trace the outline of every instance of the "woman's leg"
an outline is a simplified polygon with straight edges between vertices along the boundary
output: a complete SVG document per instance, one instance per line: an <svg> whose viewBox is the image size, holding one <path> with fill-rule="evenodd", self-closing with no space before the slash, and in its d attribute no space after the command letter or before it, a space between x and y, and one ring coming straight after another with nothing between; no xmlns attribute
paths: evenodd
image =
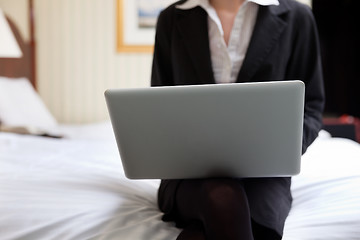
<svg viewBox="0 0 360 240"><path fill-rule="evenodd" d="M252 225L253 235L255 240L281 240L282 238L275 230L271 229L257 223L258 222L252 221Z"/></svg>
<svg viewBox="0 0 360 240"><path fill-rule="evenodd" d="M177 238L177 240L206 240L203 228L200 223L199 223L194 222L189 224L185 227Z"/></svg>
<svg viewBox="0 0 360 240"><path fill-rule="evenodd" d="M251 224L251 219L246 195L241 180L225 178L219 179L183 180L178 187L176 195L176 210L178 218L185 226L183 232L179 235L178 239L233 239L253 239Z"/></svg>

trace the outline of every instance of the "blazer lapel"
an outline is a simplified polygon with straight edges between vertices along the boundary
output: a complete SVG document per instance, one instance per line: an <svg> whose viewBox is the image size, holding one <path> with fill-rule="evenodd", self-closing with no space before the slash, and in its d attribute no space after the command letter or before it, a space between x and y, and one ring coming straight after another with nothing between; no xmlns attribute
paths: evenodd
<svg viewBox="0 0 360 240"><path fill-rule="evenodd" d="M278 16L287 11L287 4L283 5L283 1L279 6L270 6L268 7L260 6L255 27L253 33L242 67L238 75L237 82L243 82L250 81L260 66L269 53L272 48L277 42L281 34L285 28L287 24Z"/></svg>
<svg viewBox="0 0 360 240"><path fill-rule="evenodd" d="M178 10L178 16L179 20L177 26L188 52L183 54L189 54L198 77L197 79L194 79L197 84L211 84L215 83L215 81L212 69L208 36L207 14L204 10L199 7L189 10Z"/></svg>

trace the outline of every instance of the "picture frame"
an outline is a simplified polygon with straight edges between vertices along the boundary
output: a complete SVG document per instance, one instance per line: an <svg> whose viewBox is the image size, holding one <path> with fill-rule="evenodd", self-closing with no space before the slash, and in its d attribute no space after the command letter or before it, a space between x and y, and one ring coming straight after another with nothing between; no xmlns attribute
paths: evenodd
<svg viewBox="0 0 360 240"><path fill-rule="evenodd" d="M175 0L117 0L117 21L116 25L117 29L117 52L152 53L154 48L155 32L157 17L161 10L171 3L175 2Z"/></svg>

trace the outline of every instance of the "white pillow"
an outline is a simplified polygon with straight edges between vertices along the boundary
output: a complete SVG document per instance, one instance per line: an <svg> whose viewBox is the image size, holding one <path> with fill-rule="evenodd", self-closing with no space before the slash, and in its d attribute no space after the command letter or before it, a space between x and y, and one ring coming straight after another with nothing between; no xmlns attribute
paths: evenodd
<svg viewBox="0 0 360 240"><path fill-rule="evenodd" d="M0 77L0 122L5 125L12 126L22 126L37 127L43 129L49 129L58 125L55 119L48 110L38 94L36 92L30 82L25 78L14 79L10 78Z"/></svg>

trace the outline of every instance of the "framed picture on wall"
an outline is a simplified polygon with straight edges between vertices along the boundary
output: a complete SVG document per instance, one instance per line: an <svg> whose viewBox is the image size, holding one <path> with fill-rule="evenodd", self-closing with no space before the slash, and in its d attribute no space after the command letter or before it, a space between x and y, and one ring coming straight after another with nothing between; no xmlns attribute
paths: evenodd
<svg viewBox="0 0 360 240"><path fill-rule="evenodd" d="M152 52L155 36L155 30L158 14L159 16L160 11L175 1L176 0L117 0L117 52Z"/></svg>

